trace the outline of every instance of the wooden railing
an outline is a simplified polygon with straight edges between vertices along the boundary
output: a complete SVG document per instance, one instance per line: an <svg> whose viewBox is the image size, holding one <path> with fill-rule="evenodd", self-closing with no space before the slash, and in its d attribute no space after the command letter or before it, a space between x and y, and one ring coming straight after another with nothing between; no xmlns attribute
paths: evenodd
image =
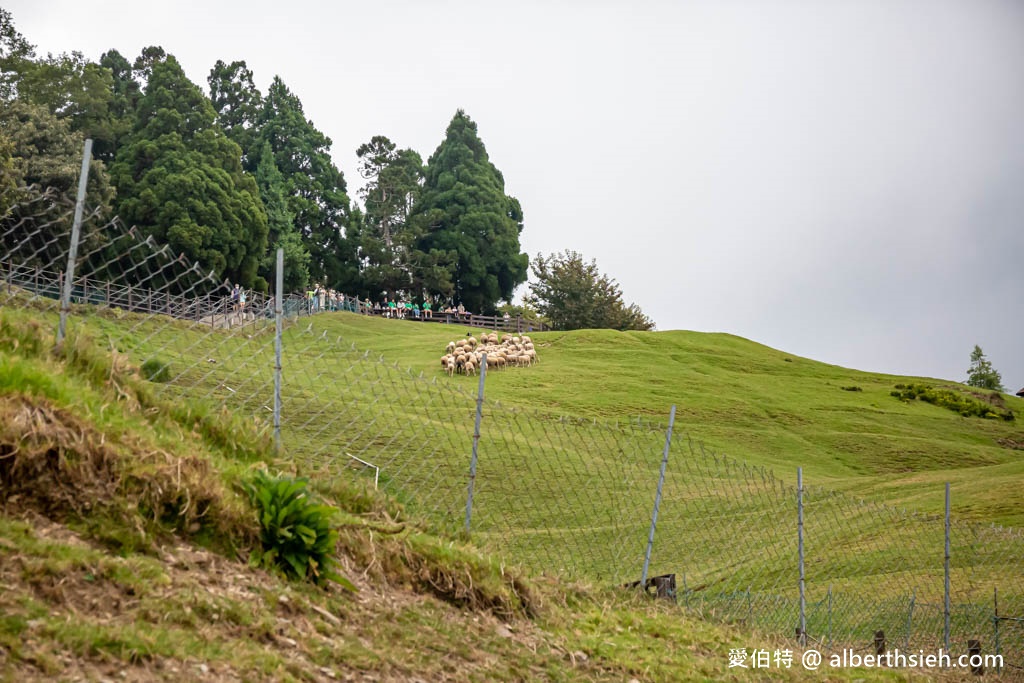
<svg viewBox="0 0 1024 683"><path fill-rule="evenodd" d="M71 302L119 308L129 312L166 315L173 318L213 324L235 314L234 305L226 291L192 296L171 294L143 287L118 284L87 277L76 277L72 289ZM46 270L36 267L0 262L0 286L6 289L8 294L16 287L42 297L59 300L64 286L64 272ZM459 325L518 333L550 330L540 321L519 316L511 317L435 312L417 317L408 312L403 320ZM312 301L301 295L285 295L283 303L284 314L288 317L305 316L322 312L344 310L366 315L388 316L388 309L376 310L366 301L355 297L343 296L336 300ZM251 318L274 318L273 297L251 292L244 311Z"/></svg>

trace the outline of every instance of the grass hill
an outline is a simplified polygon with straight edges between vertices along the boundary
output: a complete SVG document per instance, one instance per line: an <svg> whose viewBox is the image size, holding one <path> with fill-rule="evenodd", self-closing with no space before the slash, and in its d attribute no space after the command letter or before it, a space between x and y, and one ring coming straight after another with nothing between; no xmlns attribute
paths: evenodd
<svg viewBox="0 0 1024 683"><path fill-rule="evenodd" d="M788 354L733 335L679 331L649 332L585 331L531 333L541 361L536 367L488 373L486 397L510 404L604 419L628 419L641 416L666 422L670 405L677 404L676 428L744 462L769 467L786 480L795 481L795 467L803 467L806 481L928 512L943 510L943 481L952 483L954 515L958 517L1024 528L1024 490L1018 485L1024 476L1024 400L1005 394L997 396L949 380L888 375L847 369ZM346 313L324 315L316 322L326 330L400 364L476 391L475 377L444 378L438 360L448 342L474 330L463 327L368 318ZM1014 421L971 417L922 401L902 401L890 395L899 383L940 387L1015 415Z"/></svg>
<svg viewBox="0 0 1024 683"><path fill-rule="evenodd" d="M294 582L248 565L246 559L259 545L260 525L241 488L255 469L291 470L295 464L274 458L266 437L235 416L208 412L201 404L164 399L131 361L76 330L59 353L52 353L52 315L0 310L0 601L0 679L5 680L412 680L749 680L726 669L730 648L787 648L786 644L740 626L716 626L608 587L567 584L509 570L456 538L436 536L392 500L338 479L313 481L316 493L338 508L340 570L356 584L358 592ZM829 671L830 680L908 680L885 671ZM821 680L819 675L774 667L759 673L759 680ZM381 322L339 317L336 324L368 331Z"/></svg>

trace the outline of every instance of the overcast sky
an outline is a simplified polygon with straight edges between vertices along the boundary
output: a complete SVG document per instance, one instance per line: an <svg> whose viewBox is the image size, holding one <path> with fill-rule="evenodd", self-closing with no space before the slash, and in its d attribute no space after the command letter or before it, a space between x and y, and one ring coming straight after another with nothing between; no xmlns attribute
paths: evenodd
<svg viewBox="0 0 1024 683"><path fill-rule="evenodd" d="M964 380L973 344L980 344L1012 393L1024 385L1024 7L1020 0L708 0L704 2L643 1L391 2L168 2L4 0L19 29L42 53L77 49L94 59L114 47L131 60L147 45L162 45L202 87L214 61L246 59L262 92L277 73L302 100L308 117L333 140L333 156L357 196L356 147L378 133L429 157L457 108L466 109L526 217L521 246L531 255L574 248L598 263L662 328L730 332L795 354L859 369Z"/></svg>

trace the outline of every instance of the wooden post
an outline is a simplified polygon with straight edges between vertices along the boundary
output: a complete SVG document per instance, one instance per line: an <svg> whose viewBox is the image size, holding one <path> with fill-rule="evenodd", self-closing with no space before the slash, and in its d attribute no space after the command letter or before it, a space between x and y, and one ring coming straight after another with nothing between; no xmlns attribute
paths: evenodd
<svg viewBox="0 0 1024 683"><path fill-rule="evenodd" d="M884 630L877 630L875 633L873 642L876 655L884 655L886 651L886 642Z"/></svg>
<svg viewBox="0 0 1024 683"><path fill-rule="evenodd" d="M981 653L981 647L980 640L976 639L968 639L968 655L970 658L969 663L971 667L971 675L980 676L984 675L984 668Z"/></svg>
<svg viewBox="0 0 1024 683"><path fill-rule="evenodd" d="M106 303L108 307L111 305L111 296L110 289L111 285L109 279L106 284Z"/></svg>

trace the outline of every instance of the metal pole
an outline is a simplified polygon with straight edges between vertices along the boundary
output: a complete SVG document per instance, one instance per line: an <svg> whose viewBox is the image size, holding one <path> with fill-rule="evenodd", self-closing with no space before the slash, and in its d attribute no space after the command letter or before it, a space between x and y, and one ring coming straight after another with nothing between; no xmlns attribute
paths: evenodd
<svg viewBox="0 0 1024 683"><path fill-rule="evenodd" d="M828 646L831 647L832 625L832 603L833 599L832 592L832 585L830 584L828 589L827 598L827 637L826 641Z"/></svg>
<svg viewBox="0 0 1024 683"><path fill-rule="evenodd" d="M1001 654L1000 637L998 605L998 589L993 587L994 605L994 615L993 619L994 625L994 643L995 653L998 658ZM1001 673L1001 657L995 661L997 661L996 673Z"/></svg>
<svg viewBox="0 0 1024 683"><path fill-rule="evenodd" d="M278 248L276 258L275 285L275 362L274 395L274 435L275 449L280 452L281 430L281 394L282 372L282 338L283 316L283 248Z"/></svg>
<svg viewBox="0 0 1024 683"><path fill-rule="evenodd" d="M950 650L950 533L950 484L946 481L945 488L945 541L944 564L944 646L947 654Z"/></svg>
<svg viewBox="0 0 1024 683"><path fill-rule="evenodd" d="M69 248L66 273L61 301L59 323L56 342L58 346L63 342L66 332L67 315L69 311L81 226L83 216L92 146L93 142L91 138L85 140L81 170L80 175L70 243Z"/></svg>
<svg viewBox="0 0 1024 683"><path fill-rule="evenodd" d="M912 620L916 599L916 589L913 590L910 602L907 621L907 633L904 648L905 650L909 651L911 635L912 633Z"/></svg>
<svg viewBox="0 0 1024 683"><path fill-rule="evenodd" d="M468 535L471 529L471 516L478 457L478 451L484 394L485 377L487 364L487 353L482 356L480 367L480 376L478 386L478 394L476 404L476 411L468 489L465 519L465 530Z"/></svg>
<svg viewBox="0 0 1024 683"><path fill-rule="evenodd" d="M805 584L804 543L803 494L803 488L802 467L798 467L797 473L798 503L798 551L799 573L799 642L800 646L806 646L806 607Z"/></svg>
<svg viewBox="0 0 1024 683"><path fill-rule="evenodd" d="M650 560L654 541L657 519L660 506L673 427L676 413L676 405L672 405L663 453L652 518L645 555L640 586L642 590L646 590L646 583L648 575Z"/></svg>

